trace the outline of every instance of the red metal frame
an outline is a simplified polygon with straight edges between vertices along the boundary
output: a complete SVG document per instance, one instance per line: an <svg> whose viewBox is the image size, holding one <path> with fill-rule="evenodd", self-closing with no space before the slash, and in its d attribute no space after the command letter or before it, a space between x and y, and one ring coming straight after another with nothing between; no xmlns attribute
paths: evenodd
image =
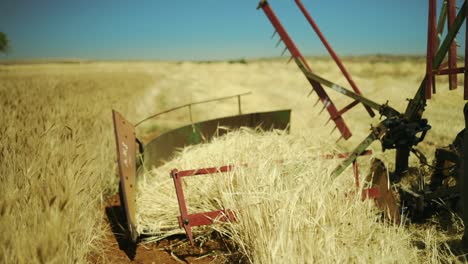
<svg viewBox="0 0 468 264"><path fill-rule="evenodd" d="M452 72L453 69L457 68L457 45L456 41L453 41L450 46L448 53L449 78L449 89L452 90L457 88L457 75L453 73ZM448 7L447 14L447 25L448 31L450 30L455 20L456 16L456 1L454 0L447 0Z"/></svg>
<svg viewBox="0 0 468 264"><path fill-rule="evenodd" d="M374 188L363 189L361 195L361 199L364 200L370 198L375 199L379 197L380 197L379 189L376 187L372 187ZM353 162L353 168L355 181L356 189L358 189L360 185L359 176L359 172L357 160L356 158ZM347 158L353 153L339 153L335 154L327 154L323 155L323 158L328 159L333 159L338 158L342 159ZM372 154L372 150L366 150L359 155L360 156L367 156Z"/></svg>
<svg viewBox="0 0 468 264"><path fill-rule="evenodd" d="M433 71L433 62L435 54L437 48L435 46L436 42L437 32L436 25L437 27L436 14L437 10L436 9L436 0L429 0L428 28L427 54L426 59L426 86L425 95L426 99L430 99L433 92L435 93L435 81Z"/></svg>
<svg viewBox="0 0 468 264"><path fill-rule="evenodd" d="M267 1L261 1L259 6L264 12L271 23L291 54L292 58L299 59L303 62L308 71L312 71L310 67L307 63L305 59L296 46L268 3ZM319 97L322 102L332 118L340 132L343 138L348 139L352 135L350 131L336 107L324 89L321 84L315 81L308 79L309 82Z"/></svg>
<svg viewBox="0 0 468 264"><path fill-rule="evenodd" d="M300 0L295 0L297 5L307 20L312 27L327 50L345 77L352 88L357 94L361 94L360 90L343 64L341 60L335 52L325 37L320 30L318 26L313 19ZM350 107L344 109L339 112L340 115L356 105L358 102L356 101L347 106ZM364 106L371 117L375 116L375 114L371 108L367 106Z"/></svg>
<svg viewBox="0 0 468 264"><path fill-rule="evenodd" d="M191 214L188 213L182 185L182 177L202 175L227 172L232 170L233 166L229 165L228 166L204 168L199 169L179 171L176 169L171 170L171 176L173 179L181 216L178 217L179 226L184 229L192 245L194 245L192 230L192 227L214 224L215 220L223 222L234 221L235 217L234 213L230 210L221 210Z"/></svg>
<svg viewBox="0 0 468 264"><path fill-rule="evenodd" d="M425 95L426 99L431 99L432 94L436 92L435 81L435 75L448 75L449 83L449 89L453 90L457 88L457 74L464 73L465 77L464 86L464 99L468 101L468 73L464 70L468 61L468 57L465 56L465 65L462 67L457 67L457 44L455 39L450 44L448 52L448 60L440 65L439 69L434 69L433 64L436 52L440 43L437 36L437 6L436 8L437 0L428 0L429 4L428 23L428 36L426 62L426 86ZM446 18L448 31L452 28L457 15L456 6L456 0L447 0L447 14ZM442 26L445 21L445 16L441 15L440 20ZM468 27L465 33L465 37L468 37ZM468 49L465 44L465 55ZM468 25L468 20L465 20L466 25Z"/></svg>

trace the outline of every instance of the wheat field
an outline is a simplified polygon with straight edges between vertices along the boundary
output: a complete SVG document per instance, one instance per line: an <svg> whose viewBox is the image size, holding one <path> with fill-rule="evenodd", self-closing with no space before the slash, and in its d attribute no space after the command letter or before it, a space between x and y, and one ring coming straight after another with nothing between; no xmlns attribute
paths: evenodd
<svg viewBox="0 0 468 264"><path fill-rule="evenodd" d="M204 165L255 159L255 166L237 171L209 190L217 198L197 201L205 207L226 206L239 209L240 222L231 225L214 226L218 231L231 237L250 263L281 263L287 260L302 262L438 262L459 260L449 251L444 249L444 243L458 234L444 234L437 225L397 227L377 222L375 210L370 202L361 203L341 196L352 184L351 171L332 183L326 174L336 163L321 163L316 156L334 149L341 151L350 150L369 133L370 124L379 121L369 119L363 107L358 106L344 116L354 135L350 140L335 143L339 133L330 134L333 125L323 126L329 117L325 112L320 115L321 105L314 106L316 95L307 98L310 87L296 66L281 59L263 59L245 63L215 62L88 62L0 65L0 161L0 231L0 261L4 263L86 263L91 255L100 255L107 247L102 243L106 223L101 209L106 198L117 191L115 152L111 114L111 109L116 109L134 123L153 113L184 103L249 91L253 94L242 99L244 113L287 108L292 108L291 135L285 135L279 132L265 134L241 131L216 140L211 144L187 148L160 169L148 172L140 182L139 203L155 191L144 191L159 177L167 177L172 166L186 169ZM399 110L404 110L406 99L412 97L423 77L424 60L417 57L370 56L345 59L345 64L365 95L381 103L387 102ZM463 126L463 102L461 89L450 91L441 77L436 96L429 101L425 115L433 127L420 149L432 159L435 147L448 145ZM161 220L173 225L177 210L172 188L167 187L158 194L167 206L139 206L141 228L147 228ZM177 111L139 128L137 134L144 138L151 134L163 132L189 122L186 111ZM199 106L193 109L195 121L236 114L238 104L233 100ZM347 87L345 80L331 61L324 58L309 58L312 69L324 77ZM381 153L379 143L373 143L374 157L385 159L391 169L392 152ZM223 155L211 155L226 145L235 144L235 151ZM329 91L337 105L342 107L350 101ZM274 159L284 159L286 167L274 166ZM166 210L163 215L155 218L151 210ZM424 247L416 247L414 241L424 243ZM295 215L303 220L296 222L290 215ZM361 162L365 173L367 159ZM260 146L251 150L251 142Z"/></svg>

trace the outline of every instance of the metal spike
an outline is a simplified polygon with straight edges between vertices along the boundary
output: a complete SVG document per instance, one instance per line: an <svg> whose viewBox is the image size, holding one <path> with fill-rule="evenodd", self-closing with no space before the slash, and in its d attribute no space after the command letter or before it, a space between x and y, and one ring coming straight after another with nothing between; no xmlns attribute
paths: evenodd
<svg viewBox="0 0 468 264"><path fill-rule="evenodd" d="M288 65L293 59L293 56L291 56L289 60L287 62Z"/></svg>
<svg viewBox="0 0 468 264"><path fill-rule="evenodd" d="M455 45L458 47L460 47L460 45L458 44Z"/></svg>
<svg viewBox="0 0 468 264"><path fill-rule="evenodd" d="M288 49L286 46L281 54L282 57Z"/></svg>
<svg viewBox="0 0 468 264"><path fill-rule="evenodd" d="M319 103L320 99L319 97L314 105L314 107Z"/></svg>
<svg viewBox="0 0 468 264"><path fill-rule="evenodd" d="M328 123L333 119L331 117L326 121L325 126L329 124Z"/></svg>
<svg viewBox="0 0 468 264"><path fill-rule="evenodd" d="M281 37L276 44L275 47L278 47L282 41Z"/></svg>
<svg viewBox="0 0 468 264"><path fill-rule="evenodd" d="M337 126L334 126L330 134L330 135L334 133L333 132L337 129Z"/></svg>
<svg viewBox="0 0 468 264"><path fill-rule="evenodd" d="M272 39L273 39L277 32L276 30L275 30L272 35L271 38Z"/></svg>
<svg viewBox="0 0 468 264"><path fill-rule="evenodd" d="M319 114L321 114L324 110L326 108L326 104L324 104L324 105L320 111Z"/></svg>
<svg viewBox="0 0 468 264"><path fill-rule="evenodd" d="M342 134L339 139L338 137L338 140L334 143L338 143L343 137Z"/></svg>
<svg viewBox="0 0 468 264"><path fill-rule="evenodd" d="M307 97L309 97L313 94L314 90L313 87L309 93L308 93Z"/></svg>

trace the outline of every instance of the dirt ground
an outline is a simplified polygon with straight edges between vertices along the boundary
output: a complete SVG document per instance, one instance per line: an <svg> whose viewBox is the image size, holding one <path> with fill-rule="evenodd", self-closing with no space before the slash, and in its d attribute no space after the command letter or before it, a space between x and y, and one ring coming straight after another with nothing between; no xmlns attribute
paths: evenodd
<svg viewBox="0 0 468 264"><path fill-rule="evenodd" d="M105 255L94 255L89 258L89 263L145 263L166 264L179 263L202 264L209 263L213 264L220 263L233 262L240 263L245 262L241 256L228 241L219 236L214 234L212 238L200 245L198 242L193 248L184 236L176 236L154 243L146 244L138 243L136 245L127 239L123 228L125 225L125 217L117 194L108 200L107 205L103 208L108 225L106 238L103 243L105 248Z"/></svg>

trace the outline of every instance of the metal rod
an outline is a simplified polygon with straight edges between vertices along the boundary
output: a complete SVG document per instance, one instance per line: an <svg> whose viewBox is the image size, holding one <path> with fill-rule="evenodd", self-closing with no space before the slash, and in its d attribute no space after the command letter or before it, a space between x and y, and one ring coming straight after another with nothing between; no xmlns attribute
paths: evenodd
<svg viewBox="0 0 468 264"><path fill-rule="evenodd" d="M465 73L465 67L458 67L460 68L445 69L439 70L435 72L437 75L441 75L454 74Z"/></svg>
<svg viewBox="0 0 468 264"><path fill-rule="evenodd" d="M355 180L356 189L357 187L358 189L360 184L359 179L359 171L358 166L357 159L353 161L353 168Z"/></svg>
<svg viewBox="0 0 468 264"><path fill-rule="evenodd" d="M435 69L439 68L439 67L447 53L449 47L451 43L455 37L464 21L466 17L467 9L466 5L466 1L464 1L464 2L458 13L452 26L439 49L438 50L435 56L434 60L432 64L432 68Z"/></svg>
<svg viewBox="0 0 468 264"><path fill-rule="evenodd" d="M430 99L432 94L433 80L432 76L433 62L435 53L436 31L436 0L429 0L428 26L427 52L426 57L426 76L427 82L426 80L425 95L426 99Z"/></svg>
<svg viewBox="0 0 468 264"><path fill-rule="evenodd" d="M312 71L310 67L306 62L304 58L296 46L272 9L267 1L262 0L259 4L258 8L261 8L273 26L276 30L288 49L292 56L295 60L300 59L305 65L307 71ZM320 99L326 106L328 113L335 119L333 119L344 138L347 139L352 135L343 118L339 116L336 107L328 96L326 92L322 86L318 83L312 80L308 79L309 82L316 92Z"/></svg>
<svg viewBox="0 0 468 264"><path fill-rule="evenodd" d="M306 75L309 78L319 83L336 91L340 93L356 100L366 105L367 106L379 111L381 110L382 106L382 105L377 103L358 94L339 85L325 79L312 72L307 72ZM395 114L397 114L396 111L395 109ZM305 66L300 66L301 68ZM350 104L353 105L354 103ZM349 107L350 105L346 106Z"/></svg>
<svg viewBox="0 0 468 264"><path fill-rule="evenodd" d="M447 2L448 1L444 0L442 6L437 24L437 35L436 42L435 46L438 48L440 43L442 39L442 35L444 30L444 26L446 21L447 15Z"/></svg>
<svg viewBox="0 0 468 264"><path fill-rule="evenodd" d="M241 107L241 96L239 95L237 96L238 102L238 112L240 116L242 114Z"/></svg>
<svg viewBox="0 0 468 264"><path fill-rule="evenodd" d="M457 68L457 44L455 38L450 45L448 60L449 62L449 70L451 71L453 69ZM448 30L450 30L455 20L456 16L456 1L454 0L448 0L448 18L447 16L448 21L447 26ZM457 88L457 75L450 72L449 76L449 90L453 90Z"/></svg>
<svg viewBox="0 0 468 264"><path fill-rule="evenodd" d="M193 125L193 119L191 106L193 105L189 104L188 107L190 119L190 121Z"/></svg>
<svg viewBox="0 0 468 264"><path fill-rule="evenodd" d="M252 92L247 92L245 93L244 93L228 96L211 99L199 101L182 105L163 111L150 116L136 123L135 127L148 120L159 116L176 110L186 107L189 105L194 105L212 102L217 101L225 100L239 96L250 95L251 93Z"/></svg>
<svg viewBox="0 0 468 264"><path fill-rule="evenodd" d="M345 67L341 60L335 52L325 37L320 30L318 26L312 18L310 14L306 9L300 0L295 0L297 5L321 41L345 77L352 88L356 93L361 94L360 90ZM375 116L375 114L371 108L365 105L364 106L371 117Z"/></svg>

